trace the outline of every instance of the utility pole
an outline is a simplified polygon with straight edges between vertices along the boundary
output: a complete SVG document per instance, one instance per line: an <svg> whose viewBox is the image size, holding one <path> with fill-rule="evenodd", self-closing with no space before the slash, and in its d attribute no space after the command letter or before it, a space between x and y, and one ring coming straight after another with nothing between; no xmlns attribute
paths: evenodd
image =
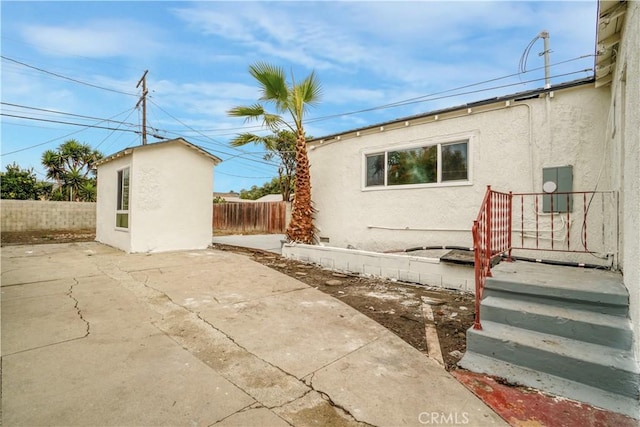
<svg viewBox="0 0 640 427"><path fill-rule="evenodd" d="M142 83L142 93L140 98L136 105L136 109L142 103L142 145L146 145L147 141L146 120L146 97L148 93L146 86L146 76L149 70L146 70L136 86L137 89Z"/></svg>

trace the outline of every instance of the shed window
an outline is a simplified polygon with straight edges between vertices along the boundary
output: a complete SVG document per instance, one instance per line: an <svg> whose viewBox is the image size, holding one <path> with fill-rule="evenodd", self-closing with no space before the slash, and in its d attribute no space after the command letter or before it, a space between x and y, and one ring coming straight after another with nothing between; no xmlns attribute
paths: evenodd
<svg viewBox="0 0 640 427"><path fill-rule="evenodd" d="M469 181L468 164L468 148L469 140L443 143L419 146L398 150L390 150L365 155L366 171L365 188L447 183L457 181Z"/></svg>
<svg viewBox="0 0 640 427"><path fill-rule="evenodd" d="M129 168L125 168L117 172L117 196L116 219L116 228L129 228L129 187L130 189L129 180Z"/></svg>

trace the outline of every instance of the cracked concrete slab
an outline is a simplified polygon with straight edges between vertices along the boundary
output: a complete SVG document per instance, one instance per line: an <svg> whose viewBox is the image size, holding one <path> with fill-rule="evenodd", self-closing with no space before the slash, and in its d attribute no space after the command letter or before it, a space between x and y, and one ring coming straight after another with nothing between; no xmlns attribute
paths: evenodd
<svg viewBox="0 0 640 427"><path fill-rule="evenodd" d="M204 363L238 386L263 405L269 408L283 405L302 396L310 390L303 382L261 359L237 344L231 339L188 311L177 311L165 318L156 325L173 339L193 354Z"/></svg>
<svg viewBox="0 0 640 427"><path fill-rule="evenodd" d="M375 322L343 303L315 289L306 289L234 304L220 304L219 306L202 308L200 313L203 318L210 319L220 329L250 351L298 378L302 378L312 372L342 357L376 339L385 330Z"/></svg>
<svg viewBox="0 0 640 427"><path fill-rule="evenodd" d="M504 421L495 413L486 411L483 407L477 405L477 398L473 395L460 392L462 385L446 371L413 347L406 348L404 341L389 331L377 341L358 350L315 373L310 382L314 389L328 394L336 405L347 408L355 418L373 425L408 425L420 423L420 419L431 420L434 414L452 414L457 420L467 420L465 424L482 426L495 425L503 425ZM388 402L393 402L393 407L389 409Z"/></svg>
<svg viewBox="0 0 640 427"><path fill-rule="evenodd" d="M306 285L288 276L284 276L273 270L261 265L253 265L244 261L242 256L231 254L225 254L224 258L202 265L194 265L180 266L169 269L163 268L152 270L130 272L132 278L145 283L168 294L177 303L190 309L199 310L207 306L248 301L295 290L306 289ZM230 264L235 265L233 274L212 274L212 270L226 273ZM261 286L247 286L247 276L256 281L262 281Z"/></svg>
<svg viewBox="0 0 640 427"><path fill-rule="evenodd" d="M254 402L247 394L180 348L159 331L156 330L144 338L134 341L109 342L107 346L99 338L91 337L86 340L66 343L3 357L3 425L210 425Z"/></svg>
<svg viewBox="0 0 640 427"><path fill-rule="evenodd" d="M273 411L292 425L309 425L321 427L326 426L342 426L347 427L366 426L366 424L357 421L349 414L342 409L335 406L326 398L316 391L313 391L286 405L274 409Z"/></svg>
<svg viewBox="0 0 640 427"><path fill-rule="evenodd" d="M494 412L416 350L378 324L339 301L304 284L236 254L207 250L132 256L97 243L7 247L2 249L2 417L6 425L321 425L420 425L421 411L464 411L476 417L470 421L497 421Z"/></svg>
<svg viewBox="0 0 640 427"><path fill-rule="evenodd" d="M258 426L281 427L290 427L291 424L288 423L268 409L264 408L252 408L247 410L235 413L229 417L213 425L216 427L237 427Z"/></svg>
<svg viewBox="0 0 640 427"><path fill-rule="evenodd" d="M0 289L2 301L2 320L1 324L2 340L2 356L30 349L85 337L88 333L88 324L77 314L76 301L69 290L77 283L71 280L57 280L49 282L43 282L38 285L31 284L10 286L4 286Z"/></svg>

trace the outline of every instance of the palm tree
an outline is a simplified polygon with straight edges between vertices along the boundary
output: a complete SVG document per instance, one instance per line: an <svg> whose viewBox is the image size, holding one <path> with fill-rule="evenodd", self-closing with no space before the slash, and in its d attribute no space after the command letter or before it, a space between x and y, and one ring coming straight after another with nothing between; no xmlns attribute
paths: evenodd
<svg viewBox="0 0 640 427"><path fill-rule="evenodd" d="M95 180L95 163L102 158L102 153L93 149L87 144L83 144L71 138L59 146L57 150L48 150L43 153L41 160L47 171L47 177L56 181L61 197L67 198L71 201L76 200L83 200L82 196L77 193L84 183L90 181Z"/></svg>
<svg viewBox="0 0 640 427"><path fill-rule="evenodd" d="M97 191L96 187L95 180L88 180L83 182L81 186L78 188L77 193L80 199L85 202L96 202L97 196Z"/></svg>
<svg viewBox="0 0 640 427"><path fill-rule="evenodd" d="M321 88L314 71L297 84L293 77L291 82L287 82L284 70L280 67L261 62L249 66L249 72L258 82L261 95L257 103L249 106L240 106L232 108L227 112L231 116L245 118L245 121L262 121L262 125L275 132L284 127L289 128L296 136L296 151L295 195L292 208L292 218L286 232L287 237L290 241L310 244L314 241L313 210L311 199L311 190L309 164L306 147L306 139L303 124L303 120L307 107L315 105L319 100L321 93ZM235 139L251 141L251 134L241 134ZM265 105L270 105L275 109L274 113L266 112ZM286 114L292 123L285 120L282 114Z"/></svg>

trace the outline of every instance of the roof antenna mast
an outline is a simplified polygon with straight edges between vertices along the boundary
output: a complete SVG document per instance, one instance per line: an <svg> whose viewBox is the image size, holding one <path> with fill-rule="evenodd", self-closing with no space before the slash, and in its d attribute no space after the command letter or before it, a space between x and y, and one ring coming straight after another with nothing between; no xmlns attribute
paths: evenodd
<svg viewBox="0 0 640 427"><path fill-rule="evenodd" d="M547 30L543 30L535 37L531 41L525 49L520 59L519 68L519 73L527 73L526 67L527 59L529 55L530 51L535 43L538 39L542 38L544 43L544 51L538 54L540 56L544 56L545 82L545 89L549 89L551 87L550 78L550 71L549 54L552 52L549 48L549 34Z"/></svg>
<svg viewBox="0 0 640 427"><path fill-rule="evenodd" d="M550 80L550 75L549 56L550 52L549 45L549 35L548 31L544 30L539 33L538 37L542 38L544 43L544 51L538 55L540 56L544 56L545 81L545 89L549 89L551 87Z"/></svg>

